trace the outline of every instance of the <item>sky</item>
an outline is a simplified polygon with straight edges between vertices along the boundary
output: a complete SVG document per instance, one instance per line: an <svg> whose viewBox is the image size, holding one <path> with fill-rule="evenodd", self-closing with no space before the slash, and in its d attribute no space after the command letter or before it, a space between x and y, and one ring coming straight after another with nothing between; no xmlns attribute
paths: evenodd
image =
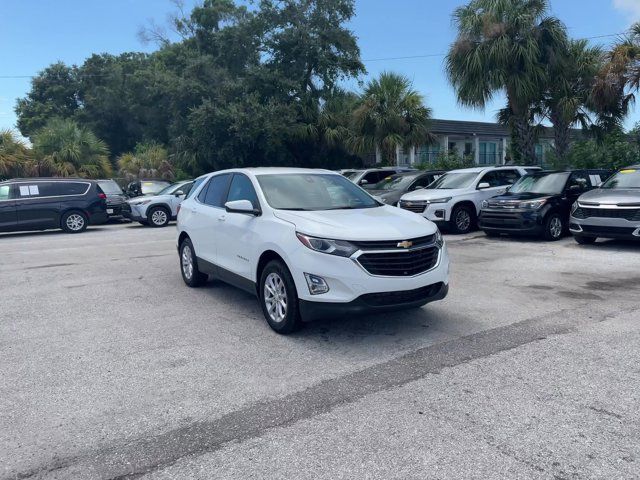
<svg viewBox="0 0 640 480"><path fill-rule="evenodd" d="M69 0L46 1L0 0L0 77L15 76L25 78L0 78L0 129L14 128L16 120L14 109L16 99L25 96L30 87L30 77L52 63L62 61L68 64L80 64L93 53L119 54L128 51L152 51L156 46L142 43L137 36L138 29L152 21L162 25L174 8L170 0L115 0L103 1ZM346 87L361 89L362 82L386 70L404 74L412 80L414 88L424 95L426 104L433 109L433 118L481 121L494 121L496 111L504 105L504 98L498 97L482 111L459 106L455 94L444 73L443 56L456 35L450 18L454 8L466 2L462 0L356 0L356 15L349 24L358 39L367 74L357 81L346 81ZM640 18L640 0L550 0L552 12L564 22L574 38L592 37L620 33ZM628 127L640 120L640 107L627 120ZM615 36L590 40L605 45L611 43Z"/></svg>

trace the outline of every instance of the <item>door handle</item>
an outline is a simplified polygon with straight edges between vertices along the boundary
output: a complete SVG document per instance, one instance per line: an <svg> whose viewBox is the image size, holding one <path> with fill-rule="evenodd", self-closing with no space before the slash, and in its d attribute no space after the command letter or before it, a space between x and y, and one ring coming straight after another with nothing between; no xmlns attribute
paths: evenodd
<svg viewBox="0 0 640 480"><path fill-rule="evenodd" d="M223 222L226 220L226 216L224 215L220 215L222 216L218 217L218 221Z"/></svg>

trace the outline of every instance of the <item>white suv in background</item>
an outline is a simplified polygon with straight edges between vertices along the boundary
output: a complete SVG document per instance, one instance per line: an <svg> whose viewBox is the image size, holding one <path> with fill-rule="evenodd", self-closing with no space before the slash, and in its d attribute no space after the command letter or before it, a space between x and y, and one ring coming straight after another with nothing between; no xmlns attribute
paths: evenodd
<svg viewBox="0 0 640 480"><path fill-rule="evenodd" d="M123 215L127 218L145 225L149 225L155 227L164 227L172 220L176 218L179 206L192 187L194 180L189 180L171 184L154 195L143 196L134 198L128 201L129 208L123 210Z"/></svg>
<svg viewBox="0 0 640 480"><path fill-rule="evenodd" d="M345 314L415 307L444 298L448 290L449 260L445 244L436 226L424 218L378 202L343 176L330 171L286 168L256 168L221 171L198 178L191 193L181 206L178 214L177 241L182 276L187 286L196 287L205 282L210 275L258 296L266 321L278 333L292 332L303 321Z"/></svg>
<svg viewBox="0 0 640 480"><path fill-rule="evenodd" d="M537 167L480 167L456 170L452 170L439 178L425 189L413 191L402 196L398 205L400 208L417 213L434 222L448 226L455 233L466 233L475 228L482 202L487 199L502 194L521 177Z"/></svg>

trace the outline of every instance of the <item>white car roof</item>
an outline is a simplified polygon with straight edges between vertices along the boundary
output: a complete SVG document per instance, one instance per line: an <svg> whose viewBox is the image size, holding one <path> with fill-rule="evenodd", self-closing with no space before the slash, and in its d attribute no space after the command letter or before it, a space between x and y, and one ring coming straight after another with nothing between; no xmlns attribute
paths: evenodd
<svg viewBox="0 0 640 480"><path fill-rule="evenodd" d="M485 167L475 167L462 169L452 170L446 173L481 173L490 170L502 170L507 169L516 170L522 167L510 166L502 166L498 167L489 166Z"/></svg>
<svg viewBox="0 0 640 480"><path fill-rule="evenodd" d="M231 173L235 172L248 174L259 175L286 174L300 173L309 174L328 174L339 175L339 173L330 170L322 169L296 168L290 167L250 167L246 168L239 168L223 170L209 173L208 175L223 173Z"/></svg>

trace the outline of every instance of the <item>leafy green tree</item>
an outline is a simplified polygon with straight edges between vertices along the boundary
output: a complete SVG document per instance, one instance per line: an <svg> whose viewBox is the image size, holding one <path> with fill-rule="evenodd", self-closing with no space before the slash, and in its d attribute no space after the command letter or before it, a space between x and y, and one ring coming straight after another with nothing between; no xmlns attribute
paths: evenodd
<svg viewBox="0 0 640 480"><path fill-rule="evenodd" d="M355 151L360 153L381 152L384 162L395 163L396 152L398 147L409 148L426 144L435 140L429 129L429 124L431 117L431 109L425 106L423 96L412 88L410 80L404 76L388 72L383 72L378 79L371 80L366 87L359 105L353 113L353 136L350 143Z"/></svg>
<svg viewBox="0 0 640 480"><path fill-rule="evenodd" d="M547 81L545 61L566 42L566 29L558 19L548 16L548 0L471 0L468 4L457 8L453 16L458 32L458 37L451 47L446 58L446 70L450 81L456 90L460 104L481 109L499 92L506 92L510 125L514 132L517 150L526 163L535 163L535 131L531 122L533 105L537 100Z"/></svg>
<svg viewBox="0 0 640 480"><path fill-rule="evenodd" d="M10 129L0 130L0 179L13 177L28 174L30 173L33 166L31 151L23 140L22 140Z"/></svg>
<svg viewBox="0 0 640 480"><path fill-rule="evenodd" d="M39 73L32 81L31 89L25 98L18 99L15 109L18 118L17 126L24 137L29 137L47 123L52 117L71 118L80 107L78 96L79 83L78 76L78 68L70 67L60 62L51 65Z"/></svg>
<svg viewBox="0 0 640 480"><path fill-rule="evenodd" d="M575 168L606 168L615 169L631 165L640 163L640 146L622 131L619 130L605 135L599 139L590 139L573 142L566 161L560 166L564 167L569 166Z"/></svg>
<svg viewBox="0 0 640 480"><path fill-rule="evenodd" d="M33 146L37 165L36 170L37 175L49 174L56 176L77 176L89 178L102 178L109 177L113 171L108 158L109 152L106 144L87 128L79 126L74 120L53 118L33 135Z"/></svg>

